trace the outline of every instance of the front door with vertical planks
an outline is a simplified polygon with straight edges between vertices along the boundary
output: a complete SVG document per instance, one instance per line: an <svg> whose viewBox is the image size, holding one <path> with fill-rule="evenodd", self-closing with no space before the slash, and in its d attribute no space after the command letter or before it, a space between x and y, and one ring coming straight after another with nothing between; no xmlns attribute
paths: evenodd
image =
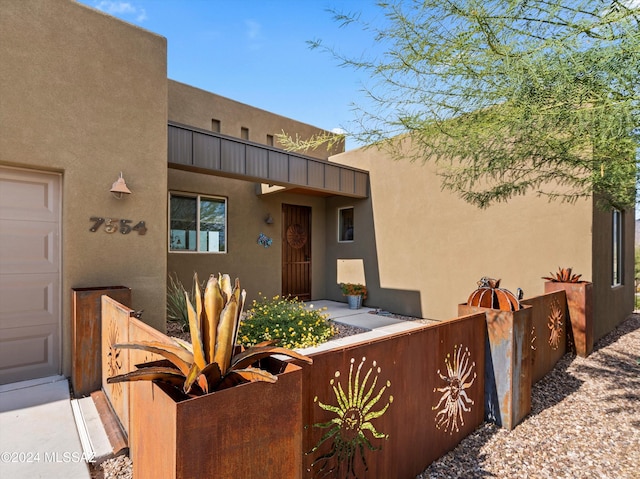
<svg viewBox="0 0 640 479"><path fill-rule="evenodd" d="M282 223L283 227L282 236L283 249L282 254L282 296L296 297L303 302L311 299L311 207L282 204Z"/></svg>

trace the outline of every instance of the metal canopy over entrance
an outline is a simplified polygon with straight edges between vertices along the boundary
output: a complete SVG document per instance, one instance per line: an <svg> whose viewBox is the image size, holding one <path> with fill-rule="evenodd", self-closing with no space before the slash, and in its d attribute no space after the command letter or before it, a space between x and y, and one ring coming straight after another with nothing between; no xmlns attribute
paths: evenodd
<svg viewBox="0 0 640 479"><path fill-rule="evenodd" d="M295 189L296 192L326 196L340 195L356 198L368 198L369 172L362 170L300 155L275 148L175 123L168 123L168 161L171 166L205 173L284 187L288 190Z"/></svg>

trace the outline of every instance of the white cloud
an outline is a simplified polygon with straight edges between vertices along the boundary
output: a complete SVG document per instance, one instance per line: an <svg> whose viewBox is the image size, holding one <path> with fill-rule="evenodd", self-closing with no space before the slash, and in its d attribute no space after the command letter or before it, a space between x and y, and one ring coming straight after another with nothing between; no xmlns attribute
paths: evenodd
<svg viewBox="0 0 640 479"><path fill-rule="evenodd" d="M127 18L134 17L137 22L142 22L147 19L146 12L144 8L137 7L130 3L125 1L109 0L100 0L95 3L96 8L106 13L123 18Z"/></svg>
<svg viewBox="0 0 640 479"><path fill-rule="evenodd" d="M346 133L344 129L337 127L332 129L331 132L332 133L336 134L341 135Z"/></svg>

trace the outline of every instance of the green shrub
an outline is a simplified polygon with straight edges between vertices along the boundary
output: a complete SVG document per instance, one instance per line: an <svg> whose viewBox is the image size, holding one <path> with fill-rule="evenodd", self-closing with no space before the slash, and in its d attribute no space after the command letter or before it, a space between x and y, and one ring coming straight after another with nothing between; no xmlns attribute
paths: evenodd
<svg viewBox="0 0 640 479"><path fill-rule="evenodd" d="M167 294L166 299L167 305L167 320L170 321L177 322L183 331L189 331L189 323L186 300L184 292L186 290L177 275L169 275L169 280L167 286ZM193 293L192 291L188 298L193 302Z"/></svg>
<svg viewBox="0 0 640 479"><path fill-rule="evenodd" d="M251 346L263 341L277 339L278 345L287 348L303 348L317 345L327 341L334 335L336 331L323 312L327 308L314 309L295 298L284 298L277 295L270 299L259 293L259 299L253 301L251 309L247 311L246 318L242 321L237 341L244 346Z"/></svg>

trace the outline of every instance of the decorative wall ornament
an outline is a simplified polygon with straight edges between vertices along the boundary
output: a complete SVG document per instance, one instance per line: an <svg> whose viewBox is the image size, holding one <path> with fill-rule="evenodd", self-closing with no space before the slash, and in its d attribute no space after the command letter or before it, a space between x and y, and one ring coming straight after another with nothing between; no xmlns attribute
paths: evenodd
<svg viewBox="0 0 640 479"><path fill-rule="evenodd" d="M258 244L263 246L266 248L270 247L272 244L273 239L267 236L262 233L260 233L258 237L257 242Z"/></svg>
<svg viewBox="0 0 640 479"><path fill-rule="evenodd" d="M308 236L306 230L299 224L293 224L288 227L286 233L286 238L288 243L291 247L295 249L299 249L303 247L307 242Z"/></svg>
<svg viewBox="0 0 640 479"><path fill-rule="evenodd" d="M323 477L356 477L355 470L356 454L359 450L361 459L366 471L367 466L364 454L365 448L371 451L381 450L381 447L375 447L368 436L377 439L388 439L388 435L377 431L372 421L385 413L393 401L393 396L389 395L386 404L377 410L373 410L381 400L385 392L391 385L390 381L376 390L378 379L381 369L375 361L361 380L361 373L367 357L362 357L354 375L355 358L351 359L347 386L345 390L339 380L341 373L337 370L330 382L336 401L336 405L326 404L319 401L317 396L313 399L321 409L336 414L333 419L325 423L314 424L313 427L329 429L310 453L316 452L326 441L332 441L330 451L322 455L312 463L311 468L317 468L317 475Z"/></svg>
<svg viewBox="0 0 640 479"><path fill-rule="evenodd" d="M551 305L551 310L548 319L548 327L550 331L549 340L549 345L553 348L551 349L557 350L560 344L560 340L562 336L563 330L563 321L562 323L563 314L559 304L555 298Z"/></svg>
<svg viewBox="0 0 640 479"><path fill-rule="evenodd" d="M130 225L134 220L97 217L90 217L90 221L94 223L88 231L96 232L100 226L104 224L104 231L111 234L117 231L124 235L128 234L132 231L136 231L140 235L145 235L147 230L145 221L140 221L134 225Z"/></svg>
<svg viewBox="0 0 640 479"><path fill-rule="evenodd" d="M471 411L474 401L468 397L466 390L472 386L477 376L474 370L476 362L470 362L470 351L461 345L454 345L453 361L449 353L445 359L445 363L447 370L447 375L443 375L439 369L437 373L446 385L440 388L434 388L434 392L441 392L442 395L438 403L432 410L438 410L435 417L436 427L452 434L459 431L459 427L464 425L463 413Z"/></svg>

